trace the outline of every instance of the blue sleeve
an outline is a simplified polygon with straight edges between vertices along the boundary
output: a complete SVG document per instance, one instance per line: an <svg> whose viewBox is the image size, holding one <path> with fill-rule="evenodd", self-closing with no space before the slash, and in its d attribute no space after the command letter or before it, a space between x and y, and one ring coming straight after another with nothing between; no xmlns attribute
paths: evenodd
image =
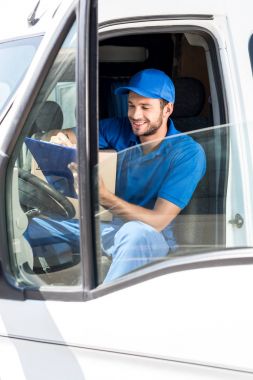
<svg viewBox="0 0 253 380"><path fill-rule="evenodd" d="M116 149L117 151L117 142L120 137L122 128L122 124L121 119L117 118L107 118L109 119L104 119L99 122L99 148L102 149Z"/></svg>
<svg viewBox="0 0 253 380"><path fill-rule="evenodd" d="M129 121L127 117L117 117L113 118L104 119L99 122L99 149L114 149L118 151L125 149L130 145L128 145L130 135L132 134Z"/></svg>
<svg viewBox="0 0 253 380"><path fill-rule="evenodd" d="M111 128L115 125L114 119L104 119L99 122L99 148L102 149L112 148L111 143L112 136L113 134L113 129L115 128ZM77 132L77 128L73 126L72 130L75 134L76 136Z"/></svg>
<svg viewBox="0 0 253 380"><path fill-rule="evenodd" d="M99 147L100 149L104 149L111 148L110 142L110 138L111 132L110 134L111 119L104 119L99 122Z"/></svg>
<svg viewBox="0 0 253 380"><path fill-rule="evenodd" d="M111 127L113 124L113 119L104 119L99 122L99 148L102 149L112 148L110 141L111 140L111 136L113 132ZM73 126L72 130L76 135L77 133L77 128Z"/></svg>
<svg viewBox="0 0 253 380"><path fill-rule="evenodd" d="M182 209L188 204L200 180L204 176L206 169L206 159L204 150L198 143L194 142L185 147L176 155L172 163L171 167L159 192L158 197L168 200Z"/></svg>

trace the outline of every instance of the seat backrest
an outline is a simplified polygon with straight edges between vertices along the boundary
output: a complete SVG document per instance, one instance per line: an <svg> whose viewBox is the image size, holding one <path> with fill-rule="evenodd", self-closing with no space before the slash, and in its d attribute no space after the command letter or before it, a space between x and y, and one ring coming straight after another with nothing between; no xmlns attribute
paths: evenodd
<svg viewBox="0 0 253 380"><path fill-rule="evenodd" d="M108 108L111 118L115 115L119 117L123 117L127 116L128 112L128 96L127 94L119 96L115 95L115 90L119 87L124 86L128 84L128 80L124 79L120 79L113 81L111 84L111 89L110 94L111 94L108 98Z"/></svg>
<svg viewBox="0 0 253 380"><path fill-rule="evenodd" d="M123 95L119 96L115 95L115 91L118 87L127 85L129 80L125 77L110 78L108 77L103 78L103 76L100 81L100 118L123 117L127 116L128 110L128 95Z"/></svg>
<svg viewBox="0 0 253 380"><path fill-rule="evenodd" d="M207 169L206 174L199 184L189 205L182 213L199 214L209 214L210 210L211 188L210 183L211 171L213 156L213 148L214 140L212 131L205 131L201 132L201 130L211 126L211 122L210 117L201 115L202 110L205 102L205 92L203 84L197 79L189 77L181 77L174 81L175 85L176 99L174 109L172 116L173 121L177 129L181 132L188 133L192 131L199 130L200 132L190 134L196 141L200 143L206 153L207 161Z"/></svg>
<svg viewBox="0 0 253 380"><path fill-rule="evenodd" d="M54 101L46 101L42 106L40 110L32 127L32 134L43 134L51 130L56 129L61 129L63 124L63 113L58 103Z"/></svg>
<svg viewBox="0 0 253 380"><path fill-rule="evenodd" d="M48 131L57 129L61 129L63 124L63 113L60 106L54 101L46 101L42 106L32 126L31 134L34 138L39 139ZM47 182L43 174L33 156L32 157L29 151L28 152L29 159L26 166L28 170L31 170L31 173L43 180Z"/></svg>
<svg viewBox="0 0 253 380"><path fill-rule="evenodd" d="M223 216L221 211L223 202L223 194L219 193L217 184L217 180L221 175L222 168L220 164L218 155L215 154L216 134L215 129L207 128L212 126L212 121L211 108L209 115L203 115L202 112L205 101L205 92L203 84L197 79L185 77L175 79L176 98L174 110L172 117L174 124L178 130L185 133L198 130L190 134L194 140L201 144L206 154L207 165L206 174L198 185L189 204L180 214L175 221L175 231L177 240L181 250L182 248L195 251L198 246L200 250L205 246L213 246L217 244L217 224L221 225Z"/></svg>
<svg viewBox="0 0 253 380"><path fill-rule="evenodd" d="M182 132L187 132L199 129L205 128L212 125L210 115L206 116L201 115L202 110L205 102L205 90L203 85L198 79L189 77L181 77L174 80L175 87L175 94L176 94L174 110L172 116L174 122L177 129Z"/></svg>

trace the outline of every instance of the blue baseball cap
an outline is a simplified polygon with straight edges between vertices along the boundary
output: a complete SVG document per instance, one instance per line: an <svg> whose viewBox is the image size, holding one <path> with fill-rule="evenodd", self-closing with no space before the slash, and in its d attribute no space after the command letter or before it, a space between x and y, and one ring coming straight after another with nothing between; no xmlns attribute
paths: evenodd
<svg viewBox="0 0 253 380"><path fill-rule="evenodd" d="M155 69L146 69L139 72L132 76L129 82L128 86L119 87L115 90L115 94L119 95L128 93L130 91L134 92L143 97L152 98L163 99L169 102L174 103L175 99L175 88L173 83L169 76L162 71Z"/></svg>

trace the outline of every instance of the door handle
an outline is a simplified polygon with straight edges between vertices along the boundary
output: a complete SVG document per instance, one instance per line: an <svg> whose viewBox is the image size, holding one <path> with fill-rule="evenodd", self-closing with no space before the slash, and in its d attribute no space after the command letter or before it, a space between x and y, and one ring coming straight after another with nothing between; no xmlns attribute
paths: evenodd
<svg viewBox="0 0 253 380"><path fill-rule="evenodd" d="M237 228L241 228L243 226L244 222L244 221L243 217L239 214L237 213L234 218L234 219L229 220L229 223L236 226Z"/></svg>

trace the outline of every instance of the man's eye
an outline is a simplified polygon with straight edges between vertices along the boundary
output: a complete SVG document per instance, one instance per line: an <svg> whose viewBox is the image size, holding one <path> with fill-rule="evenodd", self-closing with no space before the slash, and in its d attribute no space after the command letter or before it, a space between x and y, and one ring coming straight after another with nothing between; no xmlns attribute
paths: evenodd
<svg viewBox="0 0 253 380"><path fill-rule="evenodd" d="M134 106L130 104L128 104L128 108L133 108Z"/></svg>
<svg viewBox="0 0 253 380"><path fill-rule="evenodd" d="M143 106L143 109L146 110L150 109L150 106Z"/></svg>

